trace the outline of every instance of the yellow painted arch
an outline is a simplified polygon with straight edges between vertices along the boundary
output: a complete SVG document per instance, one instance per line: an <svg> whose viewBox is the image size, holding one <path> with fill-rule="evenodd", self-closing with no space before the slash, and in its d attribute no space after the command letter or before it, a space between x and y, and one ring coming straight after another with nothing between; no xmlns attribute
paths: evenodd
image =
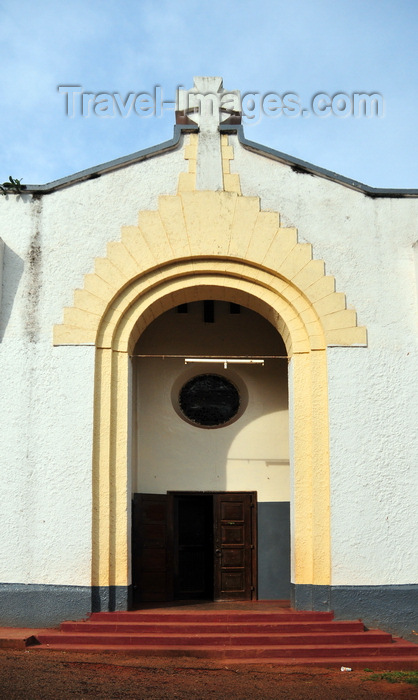
<svg viewBox="0 0 418 700"><path fill-rule="evenodd" d="M179 304L205 298L224 299L246 306L267 318L282 336L290 357L293 458L292 535L293 568L292 581L298 584L330 584L330 504L326 349L328 345L357 345L366 343L366 329L357 326L355 311L346 309L345 294L335 293L335 280L325 274L323 261L312 259L311 245L298 243L296 229L281 228L277 213L260 211L258 198L241 196L232 192L181 192L175 196L160 197L158 211L139 213L139 226L123 228L121 241L108 244L107 257L96 259L94 272L85 276L83 289L75 291L73 307L64 310L64 323L54 328L54 344L96 344L93 456L93 561L92 584L96 586L127 585L130 581L130 505L129 478L130 354L143 330L164 311Z"/></svg>
<svg viewBox="0 0 418 700"><path fill-rule="evenodd" d="M126 585L129 580L129 506L128 467L129 455L128 444L130 403L129 374L129 355L141 333L158 315L180 303L207 298L232 300L254 310L268 319L285 338L292 349L294 436L293 464L295 489L293 500L293 528L294 580L299 583L327 584L330 576L328 415L327 407L326 351L324 342L319 343L321 325L314 313L297 313L297 297L291 302L262 279L245 279L240 275L218 273L216 261L212 261L213 272L170 275L156 282L149 274L147 287L143 289L143 281L138 280L135 296L132 288L118 308L117 319L113 308L105 317L99 331L100 339L107 341L97 346L95 413L95 433L93 462L94 520L94 585ZM238 264L241 274L245 266ZM183 272L187 272L188 266L185 262Z"/></svg>
<svg viewBox="0 0 418 700"><path fill-rule="evenodd" d="M301 292L278 277L243 262L236 262L220 259L197 259L190 261L179 261L174 264L160 268L134 280L114 299L101 320L95 340L96 347L109 348L122 352L131 352L138 337L149 323L169 308L188 301L209 298L233 301L239 296L242 304L266 317L279 330L285 342L289 356L296 352L308 352L314 349L324 349L326 345L325 336L319 316ZM132 318L136 321L137 337L130 332ZM253 295L255 282L257 286L257 295ZM162 285L166 295L161 299ZM246 304L241 300L247 296Z"/></svg>
<svg viewBox="0 0 418 700"><path fill-rule="evenodd" d="M230 272L229 265L241 263L252 266L254 278L270 276L277 286L280 279L286 287L285 294L290 301L299 296L305 298L305 304L320 318L326 345L366 345L366 330L357 326L355 311L346 308L345 294L335 292L335 278L325 275L324 261L312 259L312 246L307 243L298 243L296 229L280 227L278 213L260 211L260 200L255 197L242 197L235 192L180 192L177 196L160 196L158 211L140 211L138 226L123 227L121 241L108 243L106 258L96 258L93 273L85 275L83 289L74 290L74 306L64 309L64 322L54 327L54 345L96 343L99 326L110 308L119 306L140 279L146 285L150 273L156 279L164 277L170 267L175 272L175 267L185 261L198 272L211 259L223 262L226 275Z"/></svg>

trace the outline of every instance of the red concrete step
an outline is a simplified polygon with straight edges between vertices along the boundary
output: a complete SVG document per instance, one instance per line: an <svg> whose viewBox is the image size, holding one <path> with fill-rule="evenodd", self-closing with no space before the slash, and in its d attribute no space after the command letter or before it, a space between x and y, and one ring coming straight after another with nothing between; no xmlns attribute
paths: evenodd
<svg viewBox="0 0 418 700"><path fill-rule="evenodd" d="M79 632L108 634L117 632L124 633L132 633L151 634L164 632L166 634L191 634L195 633L202 634L208 634L219 631L226 633L266 633L285 634L335 632L364 632L364 626L361 621L287 622L232 622L207 622L203 623L197 622L167 622L163 620L154 622L110 622L100 620L94 622L90 620L79 622L65 622L60 625L60 630L69 633Z"/></svg>
<svg viewBox="0 0 418 700"><path fill-rule="evenodd" d="M29 646L36 643L35 630L29 629L29 630L22 628L0 628L0 649L23 650Z"/></svg>
<svg viewBox="0 0 418 700"><path fill-rule="evenodd" d="M226 634L222 632L207 634L144 634L140 633L132 634L121 633L105 634L83 633L77 632L71 633L61 632L39 635L37 640L42 644L54 645L56 643L65 643L69 645L79 645L84 643L101 645L105 644L122 645L159 646L163 647L170 646L186 647L195 646L222 646L226 647L251 646L257 647L272 646L287 646L300 645L317 647L321 645L355 645L359 644L368 645L388 645L392 643L392 636L377 630L366 635L362 632L354 633L337 633L271 634L253 633L249 635L241 634Z"/></svg>
<svg viewBox="0 0 418 700"><path fill-rule="evenodd" d="M169 646L162 648L161 646L90 644L86 644L77 647L77 651L102 653L106 652L116 652L133 653L137 656L148 657L189 657L224 660L230 663L267 663L287 665L314 664L327 664L344 665L352 668L357 664L365 664L361 667L372 667L372 661L375 667L385 668L389 666L402 669L406 667L418 669L418 656L411 653L410 649L401 645L393 649L391 653L387 653L388 647L384 648L364 645L360 647L352 647L348 645L341 645L330 647L325 645L311 646L257 647L253 646L241 647L220 647L197 646L191 647ZM57 644L50 647L51 650L62 651L75 651L74 647L64 644ZM33 650L41 650L43 647L32 647Z"/></svg>
<svg viewBox="0 0 418 700"><path fill-rule="evenodd" d="M138 656L192 657L219 660L229 663L269 663L277 665L346 666L353 668L368 668L418 669L418 646L378 630L366 630L361 621L334 621L332 613L284 611L275 612L226 610L208 611L166 611L141 611L93 614L85 622L64 622L59 630L42 631L37 635L38 645L30 650L54 650L134 653Z"/></svg>
<svg viewBox="0 0 418 700"><path fill-rule="evenodd" d="M161 621L170 622L180 622L184 621L193 622L260 622L264 621L273 622L332 621L334 616L332 612L290 611L284 608L283 612L270 612L264 611L258 612L224 611L187 611L175 612L168 610L158 612L154 610L150 611L128 611L92 613L88 620L96 623L96 621L119 622L127 621L132 622L157 622Z"/></svg>

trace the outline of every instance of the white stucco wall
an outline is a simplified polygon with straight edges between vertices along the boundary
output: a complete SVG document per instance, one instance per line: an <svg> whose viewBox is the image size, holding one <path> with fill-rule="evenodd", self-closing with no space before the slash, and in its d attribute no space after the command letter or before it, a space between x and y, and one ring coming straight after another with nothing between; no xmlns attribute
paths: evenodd
<svg viewBox="0 0 418 700"><path fill-rule="evenodd" d="M416 293L417 307L418 309L418 241L416 241L413 246L415 263L415 273L416 289Z"/></svg>
<svg viewBox="0 0 418 700"><path fill-rule="evenodd" d="M4 246L2 302L0 312L0 386L1 408L0 463L3 492L0 526L3 536L0 558L0 582L90 585L91 534L91 469L94 347L52 347L52 325L62 322L62 307L72 305L74 288L82 287L84 274L93 271L94 257L105 256L108 241L119 240L121 226L136 224L139 209L156 209L159 194L176 194L178 174L188 166L180 149L90 181L74 185L36 200L29 195L0 197L0 231ZM371 585L413 583L417 577L416 532L418 528L416 502L418 452L417 441L418 329L415 244L418 239L418 199L372 199L333 182L295 172L283 165L245 150L231 137L235 150L231 171L240 173L243 195L260 196L263 210L280 211L283 225L297 226L300 240L312 243L314 257L325 260L327 274L335 275L337 290L346 293L348 306L357 309L359 324L368 327L368 348L332 348L328 350L331 481L332 584ZM166 478L156 483L150 453L156 447L142 440L139 467L134 476L134 489L155 491L184 488L258 489L260 500L288 500L284 422L279 430L283 438L272 444L273 426L286 415L278 406L266 407L257 403L233 425L220 430L199 430L183 422L174 412L167 393L185 367L167 360L162 369L147 373L149 401L166 421L164 429L180 463L188 458L184 447L196 438L196 449L206 457L203 469L208 481L176 478L170 483L172 463L161 453ZM265 395L264 380L271 384L282 381L267 367L235 370L255 397ZM209 470L215 435L220 434L217 448L224 461L221 469ZM145 434L156 427L150 412ZM188 476L197 473L188 460ZM265 461L260 473L258 460ZM167 443L156 446L163 452ZM258 371L264 379L255 381Z"/></svg>
<svg viewBox="0 0 418 700"><path fill-rule="evenodd" d="M62 347L51 351L47 343L39 343L30 348L21 343L15 345L15 353L1 358L2 378L8 378L7 387L1 386L0 394L5 397L7 388L7 404L2 404L2 428L0 436L0 453L2 457L2 488L0 576L3 583L64 583L68 585L89 585L91 561L91 452L94 348L76 348Z"/></svg>
<svg viewBox="0 0 418 700"><path fill-rule="evenodd" d="M0 310L1 308L2 295L3 269L4 249L4 243L2 239L0 237Z"/></svg>
<svg viewBox="0 0 418 700"><path fill-rule="evenodd" d="M418 399L417 392L418 374L414 354L406 349L390 352L386 349L331 348L329 352L331 481L332 543L333 584L407 584L416 582L418 556L416 499L418 483L417 457L418 435Z"/></svg>
<svg viewBox="0 0 418 700"><path fill-rule="evenodd" d="M240 173L243 195L260 195L262 209L280 212L282 225L298 227L300 241L312 243L314 258L325 260L327 274L336 276L336 290L346 293L348 306L357 310L359 324L368 328L368 348L330 348L328 352L331 480L332 584L337 585L357 585L406 584L417 582L418 568L417 532L418 442L418 318L413 246L418 235L418 199L373 199L328 180L293 172L290 168L252 153L239 146L236 138L231 138L235 146L235 157L230 169Z"/></svg>
<svg viewBox="0 0 418 700"><path fill-rule="evenodd" d="M288 413L287 396L287 360L266 360L264 366L213 365L206 363L185 366L184 359L138 359L136 360L137 392L135 400L137 409L136 420L137 454L133 491L149 493L164 493L169 490L221 491L226 490L256 490L259 502L289 501ZM137 346L137 353L182 353L186 356L205 355L257 355L286 354L280 337L269 323L246 308L236 315L228 313L229 304L215 301L215 324L203 323L203 303L188 304L188 314L178 314L173 310L163 315L148 328ZM224 376L238 387L245 410L234 423L214 429L199 428L186 422L176 411L178 393L187 380L201 373L214 373Z"/></svg>
<svg viewBox="0 0 418 700"><path fill-rule="evenodd" d="M93 271L95 257L105 256L107 242L120 239L122 225L136 225L139 209L156 208L159 193L176 193L179 172L186 169L183 149L175 151L39 198L28 195L0 197L0 231L4 243L3 296L0 314L0 388L1 406L0 463L2 490L0 568L0 583L91 585L91 522L92 514L91 487L94 347L52 347L52 326L62 321L63 306L72 306L74 289L83 286L83 275Z"/></svg>

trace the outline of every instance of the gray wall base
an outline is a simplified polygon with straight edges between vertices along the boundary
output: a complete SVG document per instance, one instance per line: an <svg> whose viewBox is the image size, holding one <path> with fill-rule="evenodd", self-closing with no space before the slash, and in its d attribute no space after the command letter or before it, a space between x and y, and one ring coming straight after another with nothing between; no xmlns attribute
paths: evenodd
<svg viewBox="0 0 418 700"><path fill-rule="evenodd" d="M127 610L130 602L130 587L88 587L27 584L0 584L0 625L4 626L25 627L49 627L56 626L64 620L78 620L87 618L91 612L100 611Z"/></svg>
<svg viewBox="0 0 418 700"><path fill-rule="evenodd" d="M258 599L265 600L290 599L290 502L258 502Z"/></svg>
<svg viewBox="0 0 418 700"><path fill-rule="evenodd" d="M130 609L132 602L132 586L127 587L119 586L111 586L109 587L92 587L91 592L91 612L106 612L121 611Z"/></svg>
<svg viewBox="0 0 418 700"><path fill-rule="evenodd" d="M418 639L413 630L418 631L418 585L368 586L328 586L300 585L291 584L291 605L298 610L334 611L335 619L361 619L367 627L381 629L414 642Z"/></svg>

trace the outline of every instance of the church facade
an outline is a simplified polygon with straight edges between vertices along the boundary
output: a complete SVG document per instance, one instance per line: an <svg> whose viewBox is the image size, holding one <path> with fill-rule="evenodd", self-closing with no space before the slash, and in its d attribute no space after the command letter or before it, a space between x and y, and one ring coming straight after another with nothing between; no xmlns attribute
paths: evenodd
<svg viewBox="0 0 418 700"><path fill-rule="evenodd" d="M2 528L0 563L0 625L51 626L65 619L81 619L96 610L122 610L149 602L174 600L247 600L290 599L296 609L333 610L340 619L356 618L407 637L412 634L417 607L418 321L418 190L379 190L360 184L246 140L240 122L239 93L224 91L221 79L199 78L191 90L182 92L172 141L43 186L34 186L0 197L2 295L0 313Z"/></svg>

